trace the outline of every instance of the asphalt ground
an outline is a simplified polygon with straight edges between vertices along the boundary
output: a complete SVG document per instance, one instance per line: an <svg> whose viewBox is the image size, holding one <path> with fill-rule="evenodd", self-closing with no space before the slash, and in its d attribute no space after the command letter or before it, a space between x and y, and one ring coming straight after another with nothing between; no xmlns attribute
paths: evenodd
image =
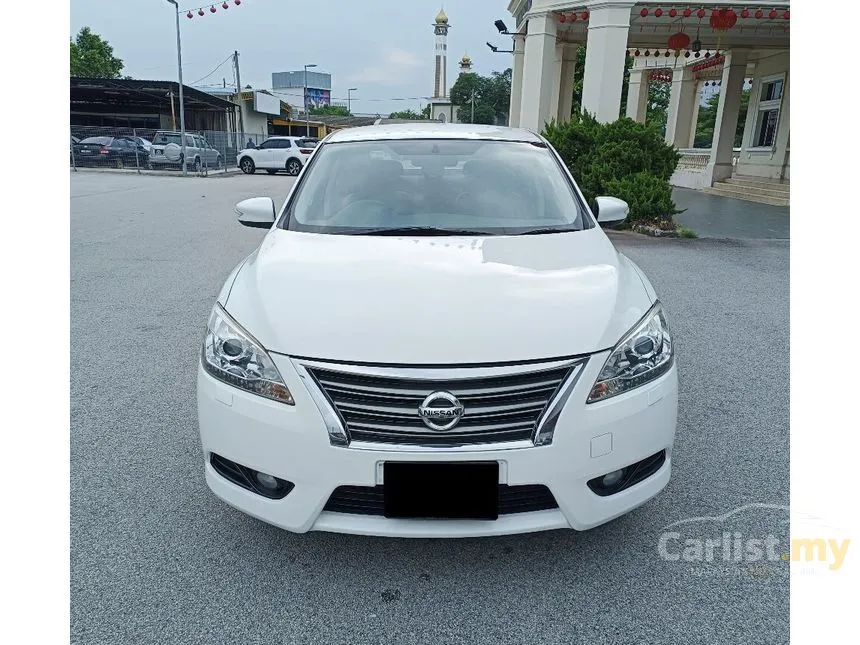
<svg viewBox="0 0 860 645"><path fill-rule="evenodd" d="M258 244L265 231L238 226L231 208L240 199L263 194L282 201L292 178L263 175L189 179L119 173L78 172L71 177L71 642L118 644L267 643L788 643L788 562L667 561L657 549L667 526L682 519L741 511L724 520L684 524L684 539L719 538L723 531L787 542L787 513L746 504L789 504L789 243L770 240L658 240L631 234L611 234L616 246L644 269L665 303L676 342L680 377L680 408L672 481L661 495L630 514L588 532L561 531L497 538L450 540L403 540L317 533L294 535L250 518L219 501L206 488L196 420L195 373L205 321L228 271ZM670 555L681 553L681 542L673 541Z"/></svg>

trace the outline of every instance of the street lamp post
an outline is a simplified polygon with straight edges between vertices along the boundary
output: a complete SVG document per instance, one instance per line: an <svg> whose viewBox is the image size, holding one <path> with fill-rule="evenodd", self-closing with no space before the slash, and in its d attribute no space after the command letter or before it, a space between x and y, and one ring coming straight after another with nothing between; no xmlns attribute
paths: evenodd
<svg viewBox="0 0 860 645"><path fill-rule="evenodd" d="M166 0L176 7L176 30L177 44L178 70L180 121L181 143L181 159L183 176L187 176L186 142L185 129L184 101L183 88L181 48L180 23L179 6L177 0Z"/></svg>
<svg viewBox="0 0 860 645"><path fill-rule="evenodd" d="M305 64L304 67L304 107L306 118L306 137L309 137L309 115L308 96L307 71L309 68L313 68L317 66L316 64Z"/></svg>
<svg viewBox="0 0 860 645"><path fill-rule="evenodd" d="M355 91L359 88L348 88L347 93L348 91L348 111L351 115L351 91Z"/></svg>

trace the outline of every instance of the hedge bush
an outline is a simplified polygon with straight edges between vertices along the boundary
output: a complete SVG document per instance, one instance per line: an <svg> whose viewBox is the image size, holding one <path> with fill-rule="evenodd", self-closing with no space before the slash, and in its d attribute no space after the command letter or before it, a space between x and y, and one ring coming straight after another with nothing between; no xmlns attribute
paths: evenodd
<svg viewBox="0 0 860 645"><path fill-rule="evenodd" d="M608 124L599 123L590 114L574 114L570 121L560 124L551 121L542 133L562 157L589 202L601 195L611 195L627 201L630 207L627 223L647 222L664 227L672 224L672 216L679 212L672 199L672 191L669 180L677 165L680 154L670 145L666 144L659 130L625 117Z"/></svg>

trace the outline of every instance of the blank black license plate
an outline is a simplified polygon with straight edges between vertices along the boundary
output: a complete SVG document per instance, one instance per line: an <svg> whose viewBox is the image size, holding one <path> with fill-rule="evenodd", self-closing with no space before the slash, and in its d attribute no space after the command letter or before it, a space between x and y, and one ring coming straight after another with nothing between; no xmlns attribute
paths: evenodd
<svg viewBox="0 0 860 645"><path fill-rule="evenodd" d="M499 462L420 463L406 462L385 462L384 467L384 513L387 518L466 519L498 520L499 490Z"/></svg>

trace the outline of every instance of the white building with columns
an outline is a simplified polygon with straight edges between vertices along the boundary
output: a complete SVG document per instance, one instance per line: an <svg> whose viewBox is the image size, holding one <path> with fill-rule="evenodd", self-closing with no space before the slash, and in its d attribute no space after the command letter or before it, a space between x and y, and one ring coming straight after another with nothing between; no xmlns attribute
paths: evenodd
<svg viewBox="0 0 860 645"><path fill-rule="evenodd" d="M790 17L789 2L754 0L742 2L637 2L626 0L511 0L507 8L515 19L510 116L511 125L540 131L549 120L565 121L570 117L577 47L586 46L581 108L605 123L620 117L626 56L633 57L626 104L626 115L644 123L647 109L648 84L655 71L672 83L665 139L681 151L682 159L672 181L677 185L705 189L719 183L725 191L739 190L720 182L753 179L745 185L785 182L789 179L789 35ZM719 83L719 102L712 144L708 149L692 149L702 86L712 82ZM746 78L753 82L740 149L734 147L741 95Z"/></svg>

